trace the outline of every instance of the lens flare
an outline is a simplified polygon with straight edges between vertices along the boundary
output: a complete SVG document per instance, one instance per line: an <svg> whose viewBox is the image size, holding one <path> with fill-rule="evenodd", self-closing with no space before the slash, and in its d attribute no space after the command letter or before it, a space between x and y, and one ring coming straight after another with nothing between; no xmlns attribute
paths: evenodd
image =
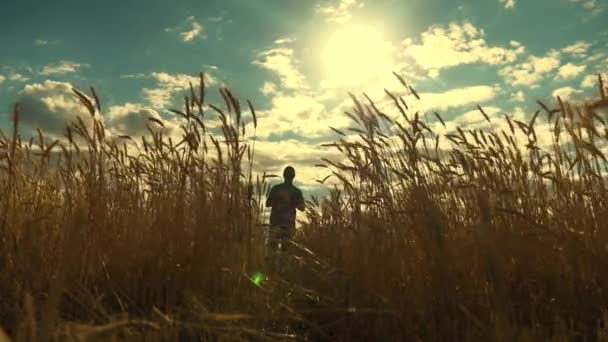
<svg viewBox="0 0 608 342"><path fill-rule="evenodd" d="M251 279L253 283L259 286L263 283L264 279L264 275L260 272L255 272L251 278Z"/></svg>

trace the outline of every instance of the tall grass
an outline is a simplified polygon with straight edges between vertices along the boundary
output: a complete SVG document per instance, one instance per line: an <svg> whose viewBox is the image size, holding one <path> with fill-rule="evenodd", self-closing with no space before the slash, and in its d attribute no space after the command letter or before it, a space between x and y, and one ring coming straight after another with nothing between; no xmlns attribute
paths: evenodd
<svg viewBox="0 0 608 342"><path fill-rule="evenodd" d="M426 121L409 101L419 95L401 79L407 98L387 91L396 115L382 112L370 97L353 98L353 111L347 114L356 126L344 132L336 129L336 142L325 146L340 150L343 161L322 160L318 163L336 182L326 199L310 198L306 218L293 246L288 270L261 283L250 278L263 268L262 204L268 187L266 174L254 175L256 115L250 102L246 107L227 89L219 89L224 104L206 104L204 77L200 84L192 87L181 110L171 110L181 119L183 134L177 142L164 133L162 120L150 120L148 138L110 137L102 123L103 110L98 95L73 91L92 116L92 125L82 121L67 128L65 137L51 142L42 135L26 143L20 135L18 105L14 111L13 131L0 137L0 270L0 325L16 341L81 339L210 340L596 340L607 339L608 261L606 159L602 151L608 138L605 120L596 109L608 102L602 81L599 101L579 106L560 100L549 105L539 102L539 111L523 120L493 118L478 108L487 125L480 128L462 127L439 136L432 128L445 123L439 115ZM549 125L550 145L539 144L537 127L542 119ZM219 117L221 136L217 136L205 125L210 114Z"/></svg>

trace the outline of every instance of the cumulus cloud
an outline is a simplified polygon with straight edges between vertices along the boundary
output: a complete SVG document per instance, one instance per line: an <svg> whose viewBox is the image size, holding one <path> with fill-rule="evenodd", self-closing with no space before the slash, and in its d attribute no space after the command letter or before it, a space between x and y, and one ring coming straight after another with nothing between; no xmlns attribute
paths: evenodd
<svg viewBox="0 0 608 342"><path fill-rule="evenodd" d="M263 146L258 149L255 156L259 156L257 170L275 172L279 173L285 165L290 164L294 165L298 171L298 178L305 184L314 184L314 180L324 178L327 174L326 170L312 167L323 157L333 160L341 161L341 155L332 150L321 149L306 142L287 139L294 136L304 136L310 139L321 140L325 139L332 140L335 135L328 126L343 129L352 125L351 121L344 113L345 109L349 111L354 105L350 100L342 102L336 106L330 106L313 95L301 94L287 95L276 92L271 100L271 107L266 110L258 110L259 121L258 126L258 136ZM442 93L419 92L423 109L436 110L461 107L461 106L486 102L496 97L499 89L493 86L482 85L449 90ZM463 123L470 122L477 122L477 117L484 118L478 113L467 113L459 119ZM378 98L376 104L380 107L384 106L388 108L393 105L379 94L368 93L374 98ZM489 106L486 111L493 114L497 109ZM412 95L406 98L409 104L414 102ZM280 142L269 141L280 137ZM387 115L391 116L390 112L386 111Z"/></svg>
<svg viewBox="0 0 608 342"><path fill-rule="evenodd" d="M106 128L115 135L127 135L132 137L149 135L148 126L154 129L162 129L164 134L171 134L177 130L177 125L170 121L163 120L158 112L150 108L148 108L140 104L126 103L127 104L113 106L109 108L107 115ZM149 118L153 118L164 123L164 129L155 123L151 124Z"/></svg>
<svg viewBox="0 0 608 342"><path fill-rule="evenodd" d="M554 126L546 121L536 120L534 127L535 134L537 138L537 143L539 147L546 148L552 145L553 143L552 139ZM512 119L524 122L530 119L533 114L532 113L526 114L521 107L516 107L507 115ZM521 129L515 129L514 137L516 144L523 148L528 142L528 136L521 131ZM493 120L494 127L497 131L504 130L506 133L510 128L506 120L503 119L499 120Z"/></svg>
<svg viewBox="0 0 608 342"><path fill-rule="evenodd" d="M121 78L134 79L143 79L147 77L147 75L143 73L138 73L136 74L128 74L120 75Z"/></svg>
<svg viewBox="0 0 608 342"><path fill-rule="evenodd" d="M574 43L566 47L561 50L563 52L571 55L575 57L585 57L588 50L590 46L590 44L582 40Z"/></svg>
<svg viewBox="0 0 608 342"><path fill-rule="evenodd" d="M419 94L424 107L426 110L437 109L442 110L459 107L470 104L474 104L483 103L493 99L497 96L498 88L491 86L470 86L472 87L467 87L449 90L442 93L423 93Z"/></svg>
<svg viewBox="0 0 608 342"><path fill-rule="evenodd" d="M352 16L352 13L355 9L363 7L363 2L359 0L326 0L323 2L318 4L315 9L316 13L326 18L327 21L342 24L344 24L351 20Z"/></svg>
<svg viewBox="0 0 608 342"><path fill-rule="evenodd" d="M224 21L225 18L222 16L211 16L207 18L207 21L211 23L218 23Z"/></svg>
<svg viewBox="0 0 608 342"><path fill-rule="evenodd" d="M204 31L203 25L194 16L190 16L186 18L184 23L176 27L170 28L166 28L164 32L171 32L178 31L180 39L184 42L191 42L198 38L206 38Z"/></svg>
<svg viewBox="0 0 608 342"><path fill-rule="evenodd" d="M40 74L46 76L58 74L62 74L73 73L77 72L80 68L88 66L87 65L78 63L71 61L64 60L57 63L51 64L44 66L40 72Z"/></svg>
<svg viewBox="0 0 608 342"><path fill-rule="evenodd" d="M307 185L316 184L315 180L324 178L327 174L327 170L313 166L321 162L321 158L325 158L334 161L341 161L343 158L339 152L334 149L321 148L317 145L312 145L293 139L286 139L277 142L260 140L256 144L256 158L254 166L255 171L260 173L265 172L280 175L285 166L290 165L296 169L296 180Z"/></svg>
<svg viewBox="0 0 608 342"><path fill-rule="evenodd" d="M18 72L15 68L7 66L3 66L5 67L0 67L0 84L4 81L20 82L24 82L29 80L29 78Z"/></svg>
<svg viewBox="0 0 608 342"><path fill-rule="evenodd" d="M482 113L477 109L469 111L457 116L453 121L462 127L465 125L471 125L482 122L487 122ZM490 117L491 117L500 112L501 110L500 108L492 106L483 107L484 112Z"/></svg>
<svg viewBox="0 0 608 342"><path fill-rule="evenodd" d="M270 71L271 71L277 74L283 87L290 89L298 89L305 88L305 77L299 70L297 67L293 49L286 47L279 48L275 48L264 51L258 54L257 59L252 63Z"/></svg>
<svg viewBox="0 0 608 342"><path fill-rule="evenodd" d="M189 89L189 84L191 83L195 86L200 83L200 78L197 76L193 76L185 74L170 74L166 72L154 72L149 75L141 75L144 77L149 77L156 81L156 87L152 88L144 88L142 91L142 95L153 108L157 110L163 109L169 104L170 104L174 95L182 91ZM210 75L205 74L205 84L208 86L212 85L216 83L216 79Z"/></svg>
<svg viewBox="0 0 608 342"><path fill-rule="evenodd" d="M499 72L507 81L513 85L533 86L538 82L543 79L545 75L559 67L560 63L560 52L556 50L551 50L544 56L540 57L532 55L528 57L528 61L521 63L505 67Z"/></svg>
<svg viewBox="0 0 608 342"><path fill-rule="evenodd" d="M185 42L189 42L193 40L197 37L203 32L203 28L201 24L197 22L192 22L192 26L190 30L182 32L180 34L181 39Z"/></svg>
<svg viewBox="0 0 608 342"><path fill-rule="evenodd" d="M260 89L260 90L265 96L272 94L276 92L276 84L266 81Z"/></svg>
<svg viewBox="0 0 608 342"><path fill-rule="evenodd" d="M16 72L9 75L8 79L12 81L19 82L24 82L29 80L30 79L21 74Z"/></svg>
<svg viewBox="0 0 608 342"><path fill-rule="evenodd" d="M598 83L598 75L596 74L589 74L591 75L586 75L581 83L581 87L586 88L588 88L597 87ZM604 80L604 84L608 83L608 73L600 73L601 76L602 74L602 79Z"/></svg>
<svg viewBox="0 0 608 342"><path fill-rule="evenodd" d="M500 0L500 1L504 6L507 9L511 9L515 7L516 1L514 0Z"/></svg>
<svg viewBox="0 0 608 342"><path fill-rule="evenodd" d="M41 47L60 44L58 43L62 42L58 40L48 40L40 39L36 39L32 41L32 45L34 46Z"/></svg>
<svg viewBox="0 0 608 342"><path fill-rule="evenodd" d="M563 87L555 90L552 94L553 97L558 97L558 95L561 99L566 100L570 98L574 95L582 93L582 91L580 90L575 89L571 87Z"/></svg>
<svg viewBox="0 0 608 342"><path fill-rule="evenodd" d="M274 43L278 45L283 44L288 44L293 42L294 40L294 39L287 37L283 37L285 38L280 38L274 41Z"/></svg>
<svg viewBox="0 0 608 342"><path fill-rule="evenodd" d="M499 108L491 106L484 106L483 110L489 117L492 123L491 126L485 119L479 110L472 110L455 117L453 120L445 121L446 128L439 122L435 122L431 125L431 129L438 134L442 135L448 133L453 133L457 127L471 129L492 130L496 132L504 131L509 132L510 128L508 123L504 118L504 114L512 119L525 122L532 114L527 115L521 107L516 107L510 111L504 111ZM535 133L537 137L537 142L540 147L547 147L553 144L551 139L553 128L551 124L537 120L535 126ZM523 148L528 142L528 136L519 129L515 128L514 139L516 144ZM446 149L450 149L451 144L445 140L438 145Z"/></svg>
<svg viewBox="0 0 608 342"><path fill-rule="evenodd" d="M155 80L165 87L176 89L184 89L188 88L191 82L194 86L200 82L200 78L197 76L193 76L185 74L171 74L164 72L153 72L150 76ZM215 79L205 74L205 82L214 83Z"/></svg>
<svg viewBox="0 0 608 342"><path fill-rule="evenodd" d="M46 132L58 136L62 135L65 131L66 125L77 122L79 116L89 129L93 123L93 118L84 106L80 102L72 90L72 85L64 82L57 82L48 80L42 83L26 85L23 90L18 93L15 102L20 107L20 121L33 128L40 128Z"/></svg>
<svg viewBox="0 0 608 342"><path fill-rule="evenodd" d="M423 92L419 90L418 94L420 98L418 102L414 95L409 95L402 91L391 91L392 95L404 97L403 98L412 112L418 111L422 113L434 111L441 111L467 106L473 106L485 103L493 99L495 99L501 89L495 86L479 85L452 89L442 92ZM366 90L366 94L373 99L378 109L390 117L399 117L401 116L392 99L384 93L384 88L380 88L380 92ZM354 105L350 99L343 102L336 108L331 111L341 115L345 110L350 112ZM346 122L342 127L347 126ZM363 103L368 103L364 99Z"/></svg>
<svg viewBox="0 0 608 342"><path fill-rule="evenodd" d="M421 34L420 42L415 42L411 39L406 39L403 43L404 48L403 52L404 56L412 59L423 68L432 71L432 75L437 75L438 70L464 64L483 63L493 65L499 65L514 62L518 56L526 50L519 42L512 42L510 47L489 46L484 38L485 34L484 30L476 27L471 23L467 21L461 23L452 22L447 26L433 26Z"/></svg>
<svg viewBox="0 0 608 342"><path fill-rule="evenodd" d="M571 63L567 63L559 68L558 71L558 75L555 77L558 79L569 79L573 78L577 76L585 71L586 67L587 66L583 65L578 66Z"/></svg>
<svg viewBox="0 0 608 342"><path fill-rule="evenodd" d="M580 5L585 9L591 11L592 14L598 14L602 12L606 9L606 5L605 4L601 4L596 0L570 0L571 3L575 3Z"/></svg>
<svg viewBox="0 0 608 342"><path fill-rule="evenodd" d="M170 89L162 88L155 88L151 89L149 88L145 88L141 91L144 97L153 108L160 109L164 108L171 102L172 92Z"/></svg>
<svg viewBox="0 0 608 342"><path fill-rule="evenodd" d="M271 109L260 111L259 116L260 118L258 130L258 134L263 137L268 137L272 135L279 135L291 132L298 134L307 134L314 133L317 121L321 113L325 111L325 107L313 98L303 95L286 96L282 95L277 95L272 100Z"/></svg>
<svg viewBox="0 0 608 342"><path fill-rule="evenodd" d="M308 138L319 138L330 132L329 126L336 127L344 127L349 124L349 120L338 107L333 110L329 110L327 106L317 100L315 97L304 94L286 95L278 93L272 98L270 109L260 110L259 112L258 136L265 138L275 136L282 136L286 134L294 134L304 136Z"/></svg>
<svg viewBox="0 0 608 342"><path fill-rule="evenodd" d="M603 62L606 63L608 63L608 58L606 58L606 53L602 52L597 52L592 55L586 58L585 58L584 62L586 65L590 65L595 64L602 63L601 60L605 58L607 59Z"/></svg>
<svg viewBox="0 0 608 342"><path fill-rule="evenodd" d="M597 1L595 0L569 0L572 2L581 4L584 8L588 9L592 9L596 7L597 5Z"/></svg>

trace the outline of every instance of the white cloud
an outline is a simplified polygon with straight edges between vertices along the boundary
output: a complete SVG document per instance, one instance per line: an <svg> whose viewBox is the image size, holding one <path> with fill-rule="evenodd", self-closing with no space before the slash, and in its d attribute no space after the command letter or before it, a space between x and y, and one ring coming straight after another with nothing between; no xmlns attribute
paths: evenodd
<svg viewBox="0 0 608 342"><path fill-rule="evenodd" d="M54 45L56 45L60 43L62 41L58 40L50 40L36 39L32 41L32 45L39 47Z"/></svg>
<svg viewBox="0 0 608 342"><path fill-rule="evenodd" d="M539 147L546 148L553 144L552 138L553 134L553 125L543 120L536 120L534 127L535 134L537 138L537 143ZM530 118L532 113L527 115L521 107L517 107L508 115L513 119L521 121L525 121ZM521 147L525 146L528 142L528 136L516 127L514 135L515 142ZM493 125L497 131L502 130L506 132L510 130L510 128L507 121L503 119L499 120L493 120Z"/></svg>
<svg viewBox="0 0 608 342"><path fill-rule="evenodd" d="M272 100L272 107L270 110L260 111L259 118L258 134L263 137L267 137L274 134L283 134L288 132L292 132L298 134L308 134L313 132L321 113L325 111L325 107L313 98L303 95L286 96L282 95L277 95Z"/></svg>
<svg viewBox="0 0 608 342"><path fill-rule="evenodd" d="M470 86L472 87L467 87L449 90L442 93L423 93L419 94L424 107L426 110L435 109L446 110L444 109L458 107L470 104L476 104L486 102L495 98L498 90L496 87L488 86Z"/></svg>
<svg viewBox="0 0 608 342"><path fill-rule="evenodd" d="M453 108L481 104L485 103L495 98L501 90L496 86L479 85L452 89L439 93L429 92L423 92L419 90L420 101L417 100L414 95L408 95L403 90L391 91L393 95L403 98L412 113L418 111L422 113L434 111L444 111ZM390 117L397 117L401 116L393 101L384 91L388 82L385 82L384 87L371 87L364 92L375 102L378 109ZM355 106L350 99L343 102L336 108L331 111L343 116L344 111L350 111ZM361 99L366 104L367 100Z"/></svg>
<svg viewBox="0 0 608 342"><path fill-rule="evenodd" d="M179 35L180 39L184 42L191 42L200 37L204 39L206 37L204 33L203 25L194 16L190 16L186 18L185 23L173 28L165 28L165 32L170 32L179 31Z"/></svg>
<svg viewBox="0 0 608 342"><path fill-rule="evenodd" d="M438 70L464 64L483 63L493 65L499 65L514 62L519 54L524 53L525 49L519 42L512 42L511 47L488 46L484 38L485 34L484 30L476 27L470 22L466 21L461 24L453 22L446 27L442 26L433 26L421 34L420 42L416 43L409 39L403 41L404 49L403 54L407 57L412 58L418 65L427 70ZM434 71L432 75L438 74Z"/></svg>
<svg viewBox="0 0 608 342"><path fill-rule="evenodd" d="M278 45L283 44L288 44L293 42L294 40L294 39L287 37L283 37L285 38L280 38L274 41L274 43Z"/></svg>
<svg viewBox="0 0 608 342"><path fill-rule="evenodd" d="M457 127L472 129L492 129L496 132L503 130L507 133L510 129L509 124L504 118L503 114L507 115L512 119L523 121L530 117L524 111L521 107L515 107L511 112L506 112L496 107L488 106L484 106L483 109L490 119L492 123L491 127L479 110L471 110L457 117L453 120L445 121L447 128L444 128L440 122L435 122L431 125L431 129L438 134L442 134L454 132ZM552 143L552 134L553 126L543 121L537 120L534 127L537 138L537 142L540 147L549 147ZM524 147L528 142L528 136L515 126L514 138L517 145ZM449 149L451 144L444 142L443 147ZM438 145L442 147L442 142Z"/></svg>
<svg viewBox="0 0 608 342"><path fill-rule="evenodd" d="M598 63L599 61L605 57L606 57L606 54L602 52L597 52L590 56L585 59L585 64L589 65ZM607 58L605 62L608 62L608 58Z"/></svg>
<svg viewBox="0 0 608 342"><path fill-rule="evenodd" d="M200 82L200 78L197 76L193 76L185 74L171 74L164 72L153 72L150 76L164 87L167 87L173 89L184 89L188 88L190 83L196 85ZM207 75L206 75L205 81L207 82L214 83L214 79Z"/></svg>
<svg viewBox="0 0 608 342"><path fill-rule="evenodd" d="M458 116L453 120L456 124L461 125L469 125L478 123L483 122L487 122L485 118L481 112L477 109L475 109L464 113ZM500 108L492 106L488 106L482 108L487 115L491 117L495 114L500 112L501 110Z"/></svg>
<svg viewBox="0 0 608 342"><path fill-rule="evenodd" d="M154 89L147 88L143 88L142 91L143 96L152 107L159 110L167 107L167 106L171 101L172 92L170 89L162 88L152 88Z"/></svg>
<svg viewBox="0 0 608 342"><path fill-rule="evenodd" d="M597 74L593 74L589 75L586 75L581 83L581 87L586 88L588 88L597 87L598 83L598 78ZM600 73L604 82L605 85L608 84L608 73Z"/></svg>
<svg viewBox="0 0 608 342"><path fill-rule="evenodd" d="M121 78L136 79L142 79L147 77L146 74L142 73L138 73L136 74L125 74L120 76Z"/></svg>
<svg viewBox="0 0 608 342"><path fill-rule="evenodd" d="M439 70L435 69L430 69L428 73L428 77L432 79L437 79L439 76L440 75Z"/></svg>
<svg viewBox="0 0 608 342"><path fill-rule="evenodd" d="M272 71L277 74L283 87L290 89L298 89L305 88L305 77L298 69L296 65L297 62L294 56L294 49L284 47L280 48L276 48L264 51L258 54L258 59L252 63L266 69Z"/></svg>
<svg viewBox="0 0 608 342"><path fill-rule="evenodd" d="M559 96L562 100L566 100L570 98L574 95L582 93L582 91L580 90L575 89L571 87L563 87L555 90L552 94L553 97L557 97Z"/></svg>
<svg viewBox="0 0 608 342"><path fill-rule="evenodd" d="M514 0L500 0L500 1L504 6L506 9L510 9L515 7L516 1Z"/></svg>
<svg viewBox="0 0 608 342"><path fill-rule="evenodd" d="M154 109L159 110L164 108L171 103L173 96L177 93L189 89L189 84L192 83L195 88L200 81L201 78L185 74L171 74L164 72L153 72L148 76L157 82L157 87L153 88L144 88L142 91L143 96ZM216 83L216 79L208 74L204 74L206 87ZM147 77L144 74L143 77Z"/></svg>
<svg viewBox="0 0 608 342"><path fill-rule="evenodd" d="M319 3L316 7L316 13L326 18L327 21L336 23L343 24L347 23L352 18L352 14L353 10L363 7L363 2L359 0L325 0L323 4Z"/></svg>
<svg viewBox="0 0 608 342"><path fill-rule="evenodd" d="M203 32L203 28L201 24L197 22L193 22L190 30L182 32L180 34L181 39L185 42L189 42L193 40L197 37Z"/></svg>
<svg viewBox="0 0 608 342"><path fill-rule="evenodd" d="M26 77L19 73L16 73L16 72L9 75L8 79L12 81L19 82L24 82L30 79Z"/></svg>
<svg viewBox="0 0 608 342"><path fill-rule="evenodd" d="M583 8L590 11L594 14L598 14L602 12L606 7L605 4L600 4L599 5L597 0L570 0L570 2L575 3L582 5Z"/></svg>
<svg viewBox="0 0 608 342"><path fill-rule="evenodd" d="M211 16L207 18L207 21L211 23L218 23L224 21L224 17L222 16Z"/></svg>
<svg viewBox="0 0 608 342"><path fill-rule="evenodd" d="M15 84L11 84L7 81L18 82L24 82L29 80L29 78L20 73L14 68L10 66L0 66L0 83L4 82L8 83L7 86L9 91L15 90ZM32 74L33 70L31 67L26 67L27 71Z"/></svg>
<svg viewBox="0 0 608 342"><path fill-rule="evenodd" d="M514 99L519 102L523 102L525 99L525 95L523 91L519 91L515 94Z"/></svg>
<svg viewBox="0 0 608 342"><path fill-rule="evenodd" d="M40 73L42 75L49 76L47 75L62 74L73 73L77 72L80 68L89 66L87 65L78 63L71 61L64 60L57 63L44 66Z"/></svg>
<svg viewBox="0 0 608 342"><path fill-rule="evenodd" d="M165 134L170 134L177 131L177 125L171 121L163 120L158 112L150 108L147 108L140 104L127 103L122 105L118 105L110 107L106 116L107 117L106 126L111 133L115 135L128 135L132 137L149 135L148 126L154 129L162 129ZM161 121L165 125L164 129L156 124L151 124L149 118L153 118Z"/></svg>
<svg viewBox="0 0 608 342"><path fill-rule="evenodd" d="M260 89L261 92L266 96L276 92L276 84L266 81Z"/></svg>
<svg viewBox="0 0 608 342"><path fill-rule="evenodd" d="M285 166L290 165L296 169L296 180L307 185L316 184L315 180L324 178L328 174L327 169L317 168L313 165L321 163L321 158L325 158L334 161L340 161L344 158L337 150L333 149L322 148L317 145L313 145L292 139L287 139L277 142L260 140L256 142L256 155L254 167L255 171L260 173L265 171L273 174L280 175Z"/></svg>
<svg viewBox="0 0 608 342"><path fill-rule="evenodd" d="M586 67L587 66L583 65L578 66L571 63L567 63L559 68L558 73L559 74L555 77L558 79L568 79L573 78L577 76L585 71Z"/></svg>
<svg viewBox="0 0 608 342"><path fill-rule="evenodd" d="M531 55L526 62L521 63L514 65L505 67L499 72L507 81L513 85L533 86L538 82L544 78L545 74L558 68L560 64L560 55L559 51L551 50L544 57L539 57Z"/></svg>
<svg viewBox="0 0 608 342"><path fill-rule="evenodd" d="M336 127L343 127L348 124L349 120L341 111L328 111L326 106L311 96L299 94L289 96L281 94L278 94L272 98L270 109L259 111L258 135L262 137L268 137L274 135L282 135L288 133L293 133L305 136L309 138L316 138L322 136L330 131L329 126Z"/></svg>
<svg viewBox="0 0 608 342"><path fill-rule="evenodd" d="M63 134L67 124L77 122L77 118L80 117L89 129L92 125L93 119L87 109L80 102L72 90L72 84L47 80L41 83L26 85L23 90L18 93L15 102L20 107L20 121L28 125L33 128L40 128L47 132L58 136Z"/></svg>
<svg viewBox="0 0 608 342"><path fill-rule="evenodd" d="M574 43L562 49L561 51L576 57L585 57L588 50L590 46L590 44L582 40Z"/></svg>

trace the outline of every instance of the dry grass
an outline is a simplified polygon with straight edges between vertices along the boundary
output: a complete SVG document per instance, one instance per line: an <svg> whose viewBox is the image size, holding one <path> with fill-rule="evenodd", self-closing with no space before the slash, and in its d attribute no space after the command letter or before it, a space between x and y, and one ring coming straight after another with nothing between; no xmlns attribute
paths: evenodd
<svg viewBox="0 0 608 342"><path fill-rule="evenodd" d="M19 108L15 108L14 131L0 138L0 253L0 324L15 341L140 339L145 340L521 340L604 340L608 338L608 255L606 159L602 151L608 139L606 121L595 109L608 102L602 85L599 100L580 107L559 100L555 105L539 104L541 111L523 120L490 118L480 107L480 116L489 123L481 129L461 128L439 137L431 128L442 120L424 121L404 99L390 93L398 118L380 112L369 97L362 101L353 96L354 108L349 115L358 125L346 133L337 130L337 141L329 147L339 149L346 160L320 163L339 182L327 198L308 202L308 220L303 222L287 272L257 286L249 277L262 268L261 202L267 189L266 176L255 176L252 170L257 119L250 103L246 112L230 90L221 89L223 105L208 105L220 118L222 137L213 137L205 125L205 85L201 82L186 96L184 110L173 112L183 119L183 138L176 142L162 134L163 121L150 121L150 138L137 141L131 137L109 138L99 118L102 109L97 95L75 92L95 120L91 127L82 122L69 128L62 141L23 141L19 133ZM542 119L549 123L552 145L540 145L536 127ZM126 148L128 142L140 146L138 154ZM406 91L418 96L402 79ZM252 123L245 125L244 115L251 116Z"/></svg>

